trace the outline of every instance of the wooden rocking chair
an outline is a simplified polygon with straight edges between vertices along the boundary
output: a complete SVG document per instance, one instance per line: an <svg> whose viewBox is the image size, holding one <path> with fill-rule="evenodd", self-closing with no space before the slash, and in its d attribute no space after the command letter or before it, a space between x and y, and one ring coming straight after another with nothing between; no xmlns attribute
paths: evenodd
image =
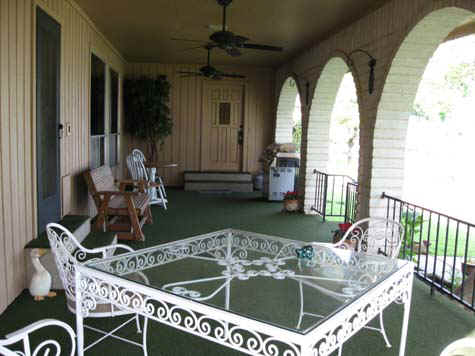
<svg viewBox="0 0 475 356"><path fill-rule="evenodd" d="M119 182L119 189L114 183L114 179L110 167L103 166L96 169L86 171L84 174L89 190L94 200L98 213L94 226L97 231L116 231L119 239L144 241L145 237L142 231L142 226L146 223L153 223L153 220L150 208L150 199L146 191L151 183L144 181L125 180ZM126 191L125 188L132 185L138 188L138 191Z"/></svg>

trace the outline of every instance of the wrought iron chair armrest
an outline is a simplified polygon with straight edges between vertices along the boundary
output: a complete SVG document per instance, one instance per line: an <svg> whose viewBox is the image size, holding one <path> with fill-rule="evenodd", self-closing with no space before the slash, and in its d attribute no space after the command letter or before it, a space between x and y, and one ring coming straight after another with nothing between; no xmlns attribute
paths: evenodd
<svg viewBox="0 0 475 356"><path fill-rule="evenodd" d="M110 245L99 247L92 249L88 249L82 246L81 247L82 251L92 254L102 254L103 258L107 258L107 253L109 250L122 249L126 250L128 252L134 252L135 250L129 246L122 244L113 244L111 245Z"/></svg>
<svg viewBox="0 0 475 356"><path fill-rule="evenodd" d="M67 324L61 321L54 319L44 319L36 322L23 328L11 333L7 334L5 339L0 340L0 346L12 345L20 341L29 337L29 334L41 328L48 326L57 326L65 329L68 333L71 339L72 350L71 351L71 356L75 355L75 350L76 346L75 343L75 339L76 335L73 329ZM40 346L47 342L46 340L39 345ZM60 350L57 351L60 352Z"/></svg>

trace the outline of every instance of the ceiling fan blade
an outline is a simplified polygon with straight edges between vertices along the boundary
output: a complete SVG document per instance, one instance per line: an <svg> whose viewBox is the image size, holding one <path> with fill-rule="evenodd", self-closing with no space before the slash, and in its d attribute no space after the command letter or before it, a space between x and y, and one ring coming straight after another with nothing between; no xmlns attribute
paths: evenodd
<svg viewBox="0 0 475 356"><path fill-rule="evenodd" d="M171 38L171 40L176 41L182 41L193 42L202 43L206 43L206 41L200 40L189 39L179 38Z"/></svg>
<svg viewBox="0 0 475 356"><path fill-rule="evenodd" d="M242 54L237 48L233 47L230 47L225 49L228 54L234 57L237 57L242 55Z"/></svg>
<svg viewBox="0 0 475 356"><path fill-rule="evenodd" d="M242 48L254 49L258 50L275 51L281 52L283 49L284 48L280 47L265 45L257 44L247 43L243 43L242 46Z"/></svg>
<svg viewBox="0 0 475 356"><path fill-rule="evenodd" d="M221 77L236 78L247 78L243 75L237 74L223 73L219 73L220 78Z"/></svg>
<svg viewBox="0 0 475 356"><path fill-rule="evenodd" d="M183 74L192 76L193 75L200 76L203 74L198 72L184 71L177 71L178 74Z"/></svg>
<svg viewBox="0 0 475 356"><path fill-rule="evenodd" d="M191 47L184 49L180 50L180 52L184 52L186 51L198 49L202 49L204 47L200 45L200 46Z"/></svg>
<svg viewBox="0 0 475 356"><path fill-rule="evenodd" d="M234 35L234 42L240 45L249 40L250 39L243 36L238 35Z"/></svg>

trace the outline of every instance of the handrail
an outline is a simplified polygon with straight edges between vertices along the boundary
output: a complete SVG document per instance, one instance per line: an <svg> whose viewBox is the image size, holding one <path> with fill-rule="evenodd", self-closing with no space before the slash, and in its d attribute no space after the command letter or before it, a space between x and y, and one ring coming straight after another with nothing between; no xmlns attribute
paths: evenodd
<svg viewBox="0 0 475 356"><path fill-rule="evenodd" d="M430 285L431 295L436 290L447 295L469 309L475 311L475 252L475 224L448 215L383 193L381 197L387 200L386 216L402 223L405 231L400 257L411 260L415 263L415 272L417 277Z"/></svg>
<svg viewBox="0 0 475 356"><path fill-rule="evenodd" d="M421 206L414 203L407 202L399 198L398 198L388 195L384 192L383 192L381 196L382 199L387 198L404 204L408 204L416 208L422 209L428 212L442 216L449 219L455 220L463 224L469 225L473 227L475 227L475 223L471 223L455 217L447 215L447 214L439 212L435 210L429 209Z"/></svg>
<svg viewBox="0 0 475 356"><path fill-rule="evenodd" d="M349 176L344 174L333 174L327 173L314 169L313 173L316 175L315 180L315 192L314 203L310 210L314 211L323 218L323 222L328 217L338 217L342 218L346 221L354 221L356 210L357 200L357 184L356 180ZM352 204L352 206L348 206L348 204Z"/></svg>

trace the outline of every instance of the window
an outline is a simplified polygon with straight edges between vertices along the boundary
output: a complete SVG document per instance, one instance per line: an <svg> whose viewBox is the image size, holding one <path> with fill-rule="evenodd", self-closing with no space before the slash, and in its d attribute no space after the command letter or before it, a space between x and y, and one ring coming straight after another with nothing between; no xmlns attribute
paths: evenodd
<svg viewBox="0 0 475 356"><path fill-rule="evenodd" d="M105 164L105 106L106 80L105 76L106 72L106 67L104 62L92 53L91 62L91 95L90 102L91 108L90 125L91 131L90 154L90 168L96 168Z"/></svg>
<svg viewBox="0 0 475 356"><path fill-rule="evenodd" d="M230 113L231 109L231 106L229 102L221 102L219 105L219 125L230 125L231 121L231 117Z"/></svg>
<svg viewBox="0 0 475 356"><path fill-rule="evenodd" d="M117 72L110 70L111 95L110 100L110 121L109 144L109 162L110 166L114 166L118 164L118 139L119 135L118 126L118 118L119 108L118 104L119 86L119 76Z"/></svg>

